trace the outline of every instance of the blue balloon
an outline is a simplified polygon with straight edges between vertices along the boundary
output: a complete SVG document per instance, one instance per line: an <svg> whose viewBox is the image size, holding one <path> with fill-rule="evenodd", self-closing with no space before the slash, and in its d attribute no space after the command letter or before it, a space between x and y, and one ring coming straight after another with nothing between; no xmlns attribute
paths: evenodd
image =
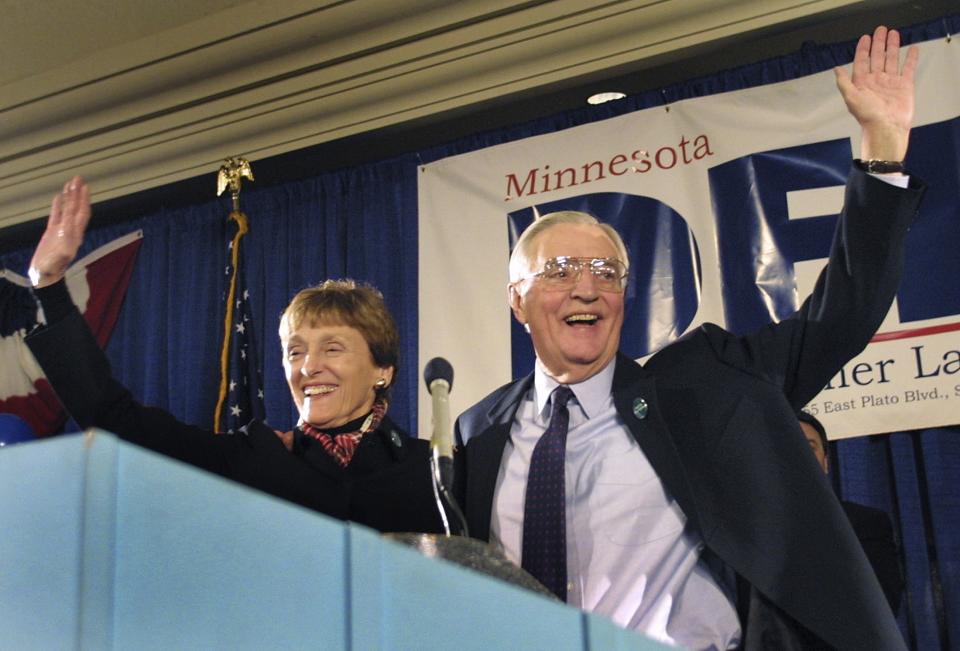
<svg viewBox="0 0 960 651"><path fill-rule="evenodd" d="M0 413L0 447L28 441L35 441L37 438L30 426L18 416L8 413Z"/></svg>

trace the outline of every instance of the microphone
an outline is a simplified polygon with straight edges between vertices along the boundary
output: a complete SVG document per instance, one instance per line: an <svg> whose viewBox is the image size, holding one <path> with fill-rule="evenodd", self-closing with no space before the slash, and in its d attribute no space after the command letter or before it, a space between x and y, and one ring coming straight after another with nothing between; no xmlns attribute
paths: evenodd
<svg viewBox="0 0 960 651"><path fill-rule="evenodd" d="M450 525L441 501L441 496L460 523L460 531L463 536L469 536L467 522L452 493L454 475L453 458L453 435L450 418L449 395L453 380L453 368L445 358L437 357L428 362L424 370L424 379L432 399L433 428L430 445L432 452L431 464L433 472L433 487L439 513L447 536L451 535Z"/></svg>
<svg viewBox="0 0 960 651"><path fill-rule="evenodd" d="M453 377L453 369L449 362L441 357L435 357L428 362L424 370L424 379L431 395L432 403L433 427L430 445L440 473L441 485L448 490L452 488L453 470L453 435L450 421L449 392L452 387Z"/></svg>

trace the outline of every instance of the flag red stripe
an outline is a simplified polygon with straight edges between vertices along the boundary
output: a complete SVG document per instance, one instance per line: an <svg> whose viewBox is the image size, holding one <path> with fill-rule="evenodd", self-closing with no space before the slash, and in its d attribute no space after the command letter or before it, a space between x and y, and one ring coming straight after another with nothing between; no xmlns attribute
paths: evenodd
<svg viewBox="0 0 960 651"><path fill-rule="evenodd" d="M90 326L99 345L105 347L119 315L133 269L136 257L142 240L138 239L129 244L113 251L93 262L87 269L87 279L90 290L90 296L84 317Z"/></svg>

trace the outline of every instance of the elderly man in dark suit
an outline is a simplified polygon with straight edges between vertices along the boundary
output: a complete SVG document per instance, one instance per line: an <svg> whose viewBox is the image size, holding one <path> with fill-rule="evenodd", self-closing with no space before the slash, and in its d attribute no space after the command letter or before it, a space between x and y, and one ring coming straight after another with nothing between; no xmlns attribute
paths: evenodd
<svg viewBox="0 0 960 651"><path fill-rule="evenodd" d="M509 295L514 316L529 330L537 356L534 373L497 390L458 418L458 491L473 535L498 544L561 599L668 643L695 649L836 647L842 649L903 649L904 643L878 584L829 485L799 435L796 414L870 338L886 314L900 279L904 236L917 211L922 190L918 181L901 174L913 112L913 77L918 55L912 47L901 69L898 34L881 27L858 43L852 75L837 69L839 91L862 130L861 160L855 161L828 266L810 296L793 316L747 336L736 336L713 324L703 324L641 365L618 353L628 257L620 235L585 213L556 213L537 220L521 237L511 257Z"/></svg>

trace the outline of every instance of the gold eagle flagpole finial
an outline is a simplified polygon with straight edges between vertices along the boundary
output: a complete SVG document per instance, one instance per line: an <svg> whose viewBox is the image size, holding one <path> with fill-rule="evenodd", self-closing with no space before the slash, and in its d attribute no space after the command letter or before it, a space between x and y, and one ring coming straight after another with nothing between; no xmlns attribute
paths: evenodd
<svg viewBox="0 0 960 651"><path fill-rule="evenodd" d="M232 237L229 248L230 264L227 268L230 276L225 303L224 335L220 358L221 379L217 403L214 415L214 431L220 431L221 420L228 397L230 385L230 375L229 370L232 331L234 327L234 309L240 304L237 302L240 241L248 231L248 219L240 209L239 196L243 177L253 182L254 178L249 162L245 159L238 156L226 159L219 169L217 184L217 196L221 195L228 187L231 193L233 210L227 218L237 223L237 228Z"/></svg>
<svg viewBox="0 0 960 651"><path fill-rule="evenodd" d="M248 161L244 158L238 156L226 159L219 169L217 183L218 187L216 196L220 196L225 190L229 188L232 198L234 212L240 212L239 203L239 196L241 189L241 179L246 178L252 182L254 178L251 167Z"/></svg>

